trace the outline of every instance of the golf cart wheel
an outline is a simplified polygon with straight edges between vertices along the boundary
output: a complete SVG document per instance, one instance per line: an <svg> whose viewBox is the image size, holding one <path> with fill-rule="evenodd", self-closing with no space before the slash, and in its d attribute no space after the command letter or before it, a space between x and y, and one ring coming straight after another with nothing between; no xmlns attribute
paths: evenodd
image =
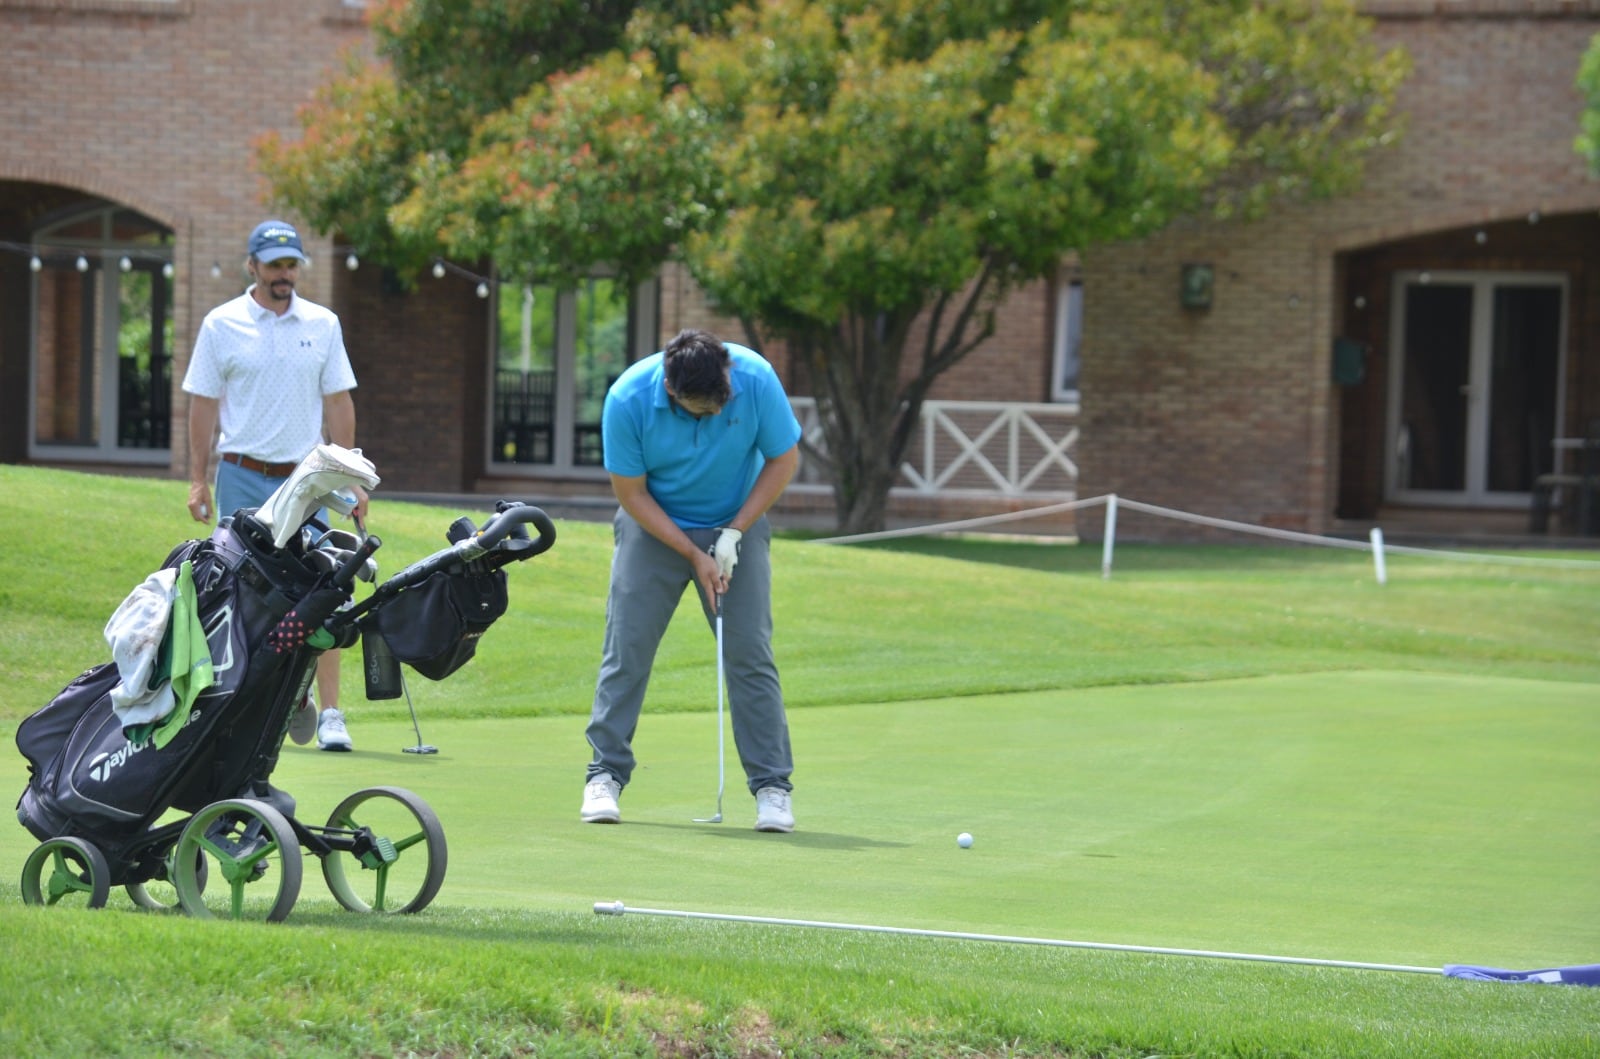
<svg viewBox="0 0 1600 1059"><path fill-rule="evenodd" d="M94 844L76 837L59 837L45 841L36 848L25 863L21 883L24 904L37 906L62 904L92 908L103 908L108 900L110 871L104 856Z"/></svg>
<svg viewBox="0 0 1600 1059"><path fill-rule="evenodd" d="M160 877L127 884L125 888L129 896L138 907L148 910L162 912L178 910L182 908L175 885L173 866L176 850L175 844L164 859L164 871ZM209 875L209 863L203 851L197 850L194 855L194 869L198 891L203 892Z"/></svg>
<svg viewBox="0 0 1600 1059"><path fill-rule="evenodd" d="M181 908L196 918L250 919L278 922L286 918L298 897L302 883L303 857L291 825L279 811L267 802L240 798L213 803L196 813L183 828L168 865ZM207 893L209 877L222 882ZM250 900L246 899L246 888L253 886Z"/></svg>
<svg viewBox="0 0 1600 1059"><path fill-rule="evenodd" d="M339 838L342 847L323 857L323 874L332 893L345 910L402 914L419 912L433 900L443 882L447 865L447 850L443 828L427 803L410 791L395 787L382 786L364 789L346 798L331 814L327 825L330 836Z"/></svg>

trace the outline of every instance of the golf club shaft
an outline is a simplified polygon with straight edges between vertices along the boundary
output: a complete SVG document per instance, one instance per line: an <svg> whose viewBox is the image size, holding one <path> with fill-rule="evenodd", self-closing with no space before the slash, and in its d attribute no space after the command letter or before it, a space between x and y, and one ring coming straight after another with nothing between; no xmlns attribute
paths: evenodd
<svg viewBox="0 0 1600 1059"><path fill-rule="evenodd" d="M716 644L717 698L716 722L717 726L718 782L717 807L714 816L706 818L694 818L696 822L719 823L723 822L722 805L725 788L725 752L723 711L724 689L722 598L720 593L715 596L715 616L714 623Z"/></svg>
<svg viewBox="0 0 1600 1059"><path fill-rule="evenodd" d="M725 684L722 596L718 594L716 602L716 617L715 622L716 648L717 693L718 773L717 815L720 820L725 789L725 725L724 718Z"/></svg>
<svg viewBox="0 0 1600 1059"><path fill-rule="evenodd" d="M634 907L615 902L595 902L593 908L594 914L618 916L630 914L770 925L804 927L949 939L1205 958L1441 975L1442 968L1281 956L1026 937L794 919Z"/></svg>

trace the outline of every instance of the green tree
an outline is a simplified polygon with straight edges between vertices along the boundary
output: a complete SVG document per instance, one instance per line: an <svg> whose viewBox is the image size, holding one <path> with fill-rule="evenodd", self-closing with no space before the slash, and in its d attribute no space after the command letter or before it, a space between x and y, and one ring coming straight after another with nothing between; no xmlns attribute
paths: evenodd
<svg viewBox="0 0 1600 1059"><path fill-rule="evenodd" d="M1585 100L1585 107L1580 117L1580 132L1574 145L1578 153L1586 158L1593 173L1600 177L1600 33L1592 39L1582 61L1576 83Z"/></svg>
<svg viewBox="0 0 1600 1059"><path fill-rule="evenodd" d="M533 0L419 0L382 6L375 17L380 63L353 66L306 111L301 142L268 141L261 154L279 195L315 223L414 262L433 252L494 261L503 272L532 282L569 284L602 265L629 282L678 259L723 310L740 318L753 345L784 339L817 399L843 532L877 529L923 402L937 378L993 334L996 310L1017 287L1051 273L1067 251L1151 234L1183 215L1257 216L1275 200L1333 195L1359 181L1364 155L1395 135L1391 101L1408 64L1401 53L1380 54L1349 0L768 0L757 3L540 3Z"/></svg>

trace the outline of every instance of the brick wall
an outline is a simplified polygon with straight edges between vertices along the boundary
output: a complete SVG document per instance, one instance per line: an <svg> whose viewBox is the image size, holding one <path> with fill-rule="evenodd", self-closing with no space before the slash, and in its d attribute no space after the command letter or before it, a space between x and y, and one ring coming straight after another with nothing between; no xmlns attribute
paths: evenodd
<svg viewBox="0 0 1600 1059"><path fill-rule="evenodd" d="M386 491L457 493L483 473L489 320L487 303L476 296L473 286L454 277L439 282L425 276L413 289L403 290L380 267L364 265L354 272L339 268L333 298L346 320L360 322L354 329L346 323L346 343L356 377L357 443L375 464Z"/></svg>
<svg viewBox="0 0 1600 1059"><path fill-rule="evenodd" d="M60 204L64 188L127 205L171 227L175 233L174 388L180 385L199 321L210 308L242 291L245 240L256 222L277 212L264 202L262 182L254 173L252 143L270 129L297 136L296 111L338 67L341 48L364 45L367 36L357 10L337 0L308 0L269 6L242 0L0 0L0 33L5 39L4 106L0 108L0 200ZM332 294L333 248L305 232L314 266L302 275L302 292L326 304ZM174 468L186 470L186 399L174 397ZM27 351L0 331L6 374ZM8 212L9 238L37 218ZM17 447L14 427L7 430L7 451ZM35 195L22 184L47 189Z"/></svg>
<svg viewBox="0 0 1600 1059"><path fill-rule="evenodd" d="M1109 493L1224 518L1315 531L1327 529L1339 500L1340 452L1370 468L1377 457L1369 419L1338 413L1342 396L1329 380L1332 337L1351 322L1347 298L1365 292L1370 312L1387 311L1380 278L1403 261L1460 262L1468 252L1448 247L1448 232L1467 240L1484 224L1503 235L1484 247L1479 260L1518 269L1563 258L1582 277L1592 276L1600 246L1591 238L1600 189L1571 149L1581 103L1572 82L1583 50L1600 27L1600 3L1409 3L1372 4L1381 43L1408 49L1415 67L1398 100L1408 125L1399 146L1374 156L1359 192L1331 202L1280 209L1254 224L1186 223L1142 243L1099 248L1086 255L1080 496ZM1211 263L1217 271L1211 311L1183 310L1178 303L1179 264L1187 261ZM1593 279L1581 277L1568 352L1592 349ZM1122 529L1151 537L1196 534L1192 527L1132 518ZM1372 479L1347 485L1347 500L1371 502ZM1342 268L1369 290L1346 292ZM1370 417L1374 394L1351 396ZM1362 252L1408 239L1382 257ZM1098 519L1087 514L1082 521L1092 537ZM1362 432L1341 442L1341 426Z"/></svg>

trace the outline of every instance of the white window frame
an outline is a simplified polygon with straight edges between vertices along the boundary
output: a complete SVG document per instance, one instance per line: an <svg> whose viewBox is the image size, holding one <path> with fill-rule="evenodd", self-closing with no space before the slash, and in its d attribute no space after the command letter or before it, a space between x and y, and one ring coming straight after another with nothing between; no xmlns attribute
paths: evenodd
<svg viewBox="0 0 1600 1059"><path fill-rule="evenodd" d="M487 470L497 476L539 478L561 477L604 480L608 477L603 467L575 464L574 429L576 425L576 401L569 385L560 382L575 377L577 352L576 290L566 289L557 293L554 363L556 385L551 463L512 463L501 460L494 446L494 401L495 373L498 367L499 332L498 297L512 285L499 280L493 284L494 296L489 298L488 403L483 443ZM636 285L630 293L629 364L657 351L659 281L653 278Z"/></svg>
<svg viewBox="0 0 1600 1059"><path fill-rule="evenodd" d="M1078 379L1081 368L1083 297L1083 284L1081 278L1075 272L1065 275L1054 284L1054 325L1051 354L1051 400L1076 407L1081 403Z"/></svg>

